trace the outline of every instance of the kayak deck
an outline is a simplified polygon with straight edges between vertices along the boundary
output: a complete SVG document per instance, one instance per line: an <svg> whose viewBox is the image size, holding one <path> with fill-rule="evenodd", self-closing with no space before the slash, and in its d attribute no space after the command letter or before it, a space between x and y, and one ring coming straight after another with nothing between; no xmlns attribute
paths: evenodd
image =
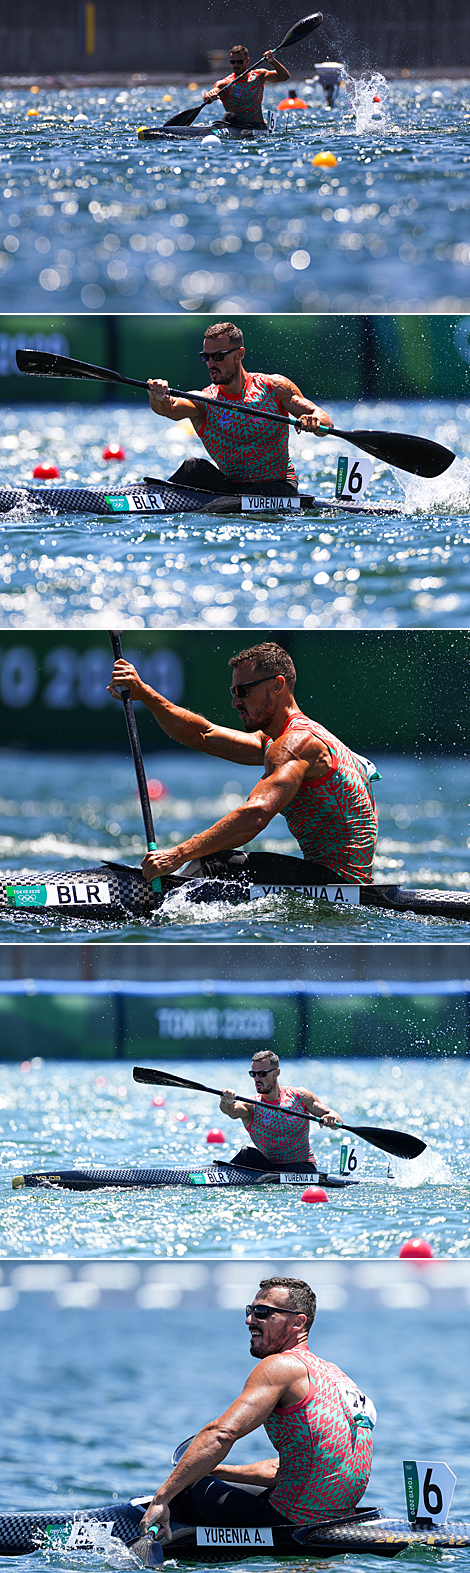
<svg viewBox="0 0 470 1573"><path fill-rule="evenodd" d="M143 141L191 138L201 139L206 136L216 134L224 140L233 139L251 140L266 136L270 132L268 127L240 127L225 125L220 120L212 124L204 124L196 126L185 126L139 127L138 132L138 140Z"/></svg>
<svg viewBox="0 0 470 1573"><path fill-rule="evenodd" d="M470 892L434 889L410 889L392 885L349 885L339 881L329 885L319 883L315 866L302 859L284 854L248 853L242 872L221 874L201 873L190 878L181 874L161 876L162 892L153 892L139 868L111 862L90 868L47 872L25 871L0 874L0 916L31 913L35 920L59 917L90 919L94 922L152 921L167 898L176 892L186 901L195 905L218 902L234 905L271 896L285 896L289 893L309 903L326 904L328 908L352 905L406 913L470 921Z"/></svg>
<svg viewBox="0 0 470 1573"><path fill-rule="evenodd" d="M193 1187L204 1189L231 1187L278 1186L285 1184L305 1186L315 1185L331 1189L340 1189L361 1183L352 1177L329 1175L306 1165L304 1170L266 1171L254 1169L244 1169L215 1162L210 1168L199 1170L168 1168L140 1169L78 1169L70 1171L38 1172L16 1176L12 1179L12 1188L17 1190L23 1187L88 1191L109 1187L125 1189L155 1188L164 1186Z"/></svg>
<svg viewBox="0 0 470 1573"><path fill-rule="evenodd" d="M298 1530L286 1526L256 1529L237 1524L228 1528L179 1524L172 1520L173 1539L162 1547L164 1559L173 1562L237 1562L260 1557L269 1557L269 1548L273 1548L277 1558L296 1556L297 1561L358 1552L392 1559L408 1547L421 1546L427 1549L462 1548L470 1546L470 1523L462 1520L450 1521L442 1525L411 1525L407 1520L385 1515L381 1509L370 1506L341 1521ZM145 1564L152 1565L152 1537L142 1537L139 1523L152 1496L148 1493L127 1502L109 1502L104 1507L56 1509L27 1512L0 1512L0 1554L4 1556L32 1555L43 1551L63 1557L64 1553L106 1553L107 1566L119 1565L110 1559L127 1546Z"/></svg>
<svg viewBox="0 0 470 1573"><path fill-rule="evenodd" d="M41 513L59 512L86 513L109 518L119 514L155 515L173 513L244 513L251 514L272 513L299 514L304 511L321 513L332 509L357 514L371 513L378 516L400 513L400 509L385 505L376 507L371 503L361 505L340 501L333 504L308 494L291 494L285 497L277 497L274 482L272 495L266 496L250 490L247 482L247 492L228 496L189 487L160 479L149 478L131 485L125 490L88 486L34 486L28 483L16 488L0 487L0 514L7 514L15 510L34 509Z"/></svg>

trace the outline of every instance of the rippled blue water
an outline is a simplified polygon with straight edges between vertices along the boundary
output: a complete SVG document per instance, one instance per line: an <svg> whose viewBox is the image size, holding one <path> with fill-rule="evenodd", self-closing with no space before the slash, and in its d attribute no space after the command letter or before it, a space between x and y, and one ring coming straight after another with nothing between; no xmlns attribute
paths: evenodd
<svg viewBox="0 0 470 1573"><path fill-rule="evenodd" d="M3 1416L0 1446L3 1511L96 1505L153 1491L168 1473L174 1445L221 1412L240 1391L251 1365L242 1310L223 1309L213 1284L212 1301L193 1284L183 1306L164 1310L143 1310L130 1295L108 1295L88 1309L62 1309L52 1293L24 1293L2 1317ZM466 1398L469 1377L468 1308L458 1296L434 1295L428 1305L417 1281L415 1308L394 1309L374 1294L362 1292L352 1285L347 1311L321 1306L309 1341L317 1354L338 1364L373 1397L378 1413L371 1480L365 1499L404 1517L403 1456L446 1460L458 1478L450 1518L470 1517L468 1474L469 1425ZM100 1571L112 1565L109 1558L68 1552L0 1560L3 1569L37 1573L47 1566L81 1570L90 1566ZM469 1573L469 1550L401 1554L399 1565L411 1571L445 1565L456 1573ZM271 1451L263 1432L237 1443L234 1458L253 1462ZM368 1557L336 1558L333 1566L363 1573L383 1565ZM298 1258L284 1263L283 1272L305 1276L317 1287L317 1270ZM272 1556L254 1564L264 1573L282 1567ZM288 1565L301 1573L316 1565L299 1556ZM258 1263L247 1290L252 1296Z"/></svg>
<svg viewBox="0 0 470 1573"><path fill-rule="evenodd" d="M470 613L470 404L444 401L335 405L332 413L340 429L369 428L410 431L438 441L458 453L452 466L437 480L421 480L378 464L367 495L376 502L391 501L402 509L398 518L307 516L294 520L180 515L145 519L128 516L100 520L74 514L38 518L31 507L7 518L0 514L0 626L14 628L67 626L81 628L131 625L135 627L288 627L323 628L468 626ZM152 415L142 394L143 408L24 407L0 410L0 485L30 480L37 459L55 460L64 482L83 481L117 490L148 473L169 477L185 457L203 452L193 432ZM291 449L302 489L330 501L334 496L337 456L345 448L337 438L316 440L292 433ZM123 442L128 459L122 464L106 464L101 455L105 440Z"/></svg>
<svg viewBox="0 0 470 1573"><path fill-rule="evenodd" d="M189 141L138 142L138 124L159 124L196 98L188 89L168 88L43 90L33 99L24 88L2 94L3 125L0 154L3 196L0 203L3 309L94 311L174 311L215 310L227 316L236 311L458 310L470 307L468 165L470 154L470 87L467 80L387 83L377 77L371 85L361 81L341 91L337 108L329 112L320 88L299 84L310 108L290 116L287 131L281 114L275 134L256 143L227 142L216 148ZM323 150L335 153L337 167L314 167L312 159ZM267 94L267 107L280 101L282 88Z"/></svg>
<svg viewBox="0 0 470 1573"><path fill-rule="evenodd" d="M95 1166L111 1167L203 1167L213 1160L214 1147L207 1144L207 1132L215 1122L226 1134L226 1145L216 1150L226 1161L243 1143L243 1130L220 1113L217 1100L207 1094L164 1089L165 1106L154 1107L153 1090L134 1083L130 1064L44 1062L24 1075L19 1066L0 1066L3 1177L0 1204L0 1251L9 1256L155 1256L280 1257L291 1251L318 1257L397 1257L401 1243L410 1237L425 1236L437 1256L465 1257L470 1254L469 1069L465 1062L329 1060L288 1061L292 1085L308 1085L341 1113L348 1124L372 1124L415 1133L428 1143L427 1151L413 1162L390 1160L396 1178L387 1178L389 1158L364 1143L360 1186L328 1193L328 1204L309 1205L301 1201L302 1191L286 1187L252 1190L161 1189L75 1193L59 1190L11 1189L12 1176L33 1170ZM314 1148L319 1165L338 1174L341 1136L315 1131ZM224 1077L242 1093L249 1084L246 1071L232 1064ZM221 1061L203 1062L208 1085L220 1085ZM178 1066L183 1076L200 1080L200 1064L185 1061Z"/></svg>
<svg viewBox="0 0 470 1573"><path fill-rule="evenodd" d="M0 857L3 869L50 871L86 867L109 858L138 865L144 853L141 813L131 761L113 756L37 755L7 750L2 757L2 780ZM459 921L397 914L359 907L326 909L309 905L297 894L271 895L234 906L221 902L191 907L181 893L173 893L150 923L94 925L89 920L45 919L18 914L1 918L1 939L73 939L161 941L261 941L368 942L391 941L416 943L468 941L469 925ZM469 825L469 765L466 760L396 759L388 757L376 760L383 779L377 786L380 832L375 868L376 882L468 890L470 886L468 847ZM223 761L168 753L146 758L148 777L161 779L168 793L153 805L157 838L162 847L174 844L207 827L246 798L256 778L249 767L228 765ZM278 815L252 846L269 851L295 852L297 844L289 837L283 817ZM188 760L192 787L188 791Z"/></svg>

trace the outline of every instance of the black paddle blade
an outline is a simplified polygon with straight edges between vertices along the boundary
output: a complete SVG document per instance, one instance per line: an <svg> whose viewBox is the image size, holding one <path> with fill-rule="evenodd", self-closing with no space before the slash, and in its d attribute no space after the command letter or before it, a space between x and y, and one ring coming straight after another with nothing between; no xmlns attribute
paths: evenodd
<svg viewBox="0 0 470 1573"><path fill-rule="evenodd" d="M210 1089L198 1082L192 1081L153 1068L133 1067L133 1079L137 1082L145 1084L171 1086L185 1089L198 1090L218 1093L218 1089Z"/></svg>
<svg viewBox="0 0 470 1573"><path fill-rule="evenodd" d="M16 353L17 366L21 372L40 376L82 378L97 380L121 380L118 373L114 374L108 370L90 365L77 360L47 352L30 349L18 349Z"/></svg>
<svg viewBox="0 0 470 1573"><path fill-rule="evenodd" d="M426 1148L427 1144L411 1135L403 1132L389 1131L369 1126L361 1127L354 1127L345 1126L341 1128L352 1131L359 1138L373 1145L391 1155L406 1159L413 1159L420 1155Z"/></svg>
<svg viewBox="0 0 470 1573"><path fill-rule="evenodd" d="M298 42L322 24L323 20L323 14L319 12L310 15L300 20L290 28L277 49L285 48Z"/></svg>
<svg viewBox="0 0 470 1573"><path fill-rule="evenodd" d="M445 471L453 462L455 455L452 451L433 441L408 434L389 432L358 431L336 433L379 460L408 472L428 478L436 477Z"/></svg>
<svg viewBox="0 0 470 1573"><path fill-rule="evenodd" d="M164 124L161 129L183 126L190 126L200 112L205 106L205 100L195 106L182 111Z"/></svg>

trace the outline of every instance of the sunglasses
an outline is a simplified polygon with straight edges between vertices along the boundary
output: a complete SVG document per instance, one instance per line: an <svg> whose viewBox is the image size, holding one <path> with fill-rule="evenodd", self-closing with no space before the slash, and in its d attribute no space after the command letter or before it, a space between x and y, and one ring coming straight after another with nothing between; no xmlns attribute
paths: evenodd
<svg viewBox="0 0 470 1573"><path fill-rule="evenodd" d="M265 677L261 679L251 681L247 683L241 683L231 686L230 691L231 695L240 698L244 698L247 694L249 689L255 686L259 686L260 684L270 680L271 679Z"/></svg>
<svg viewBox="0 0 470 1573"><path fill-rule="evenodd" d="M245 1310L246 1318L254 1316L261 1321L266 1321L271 1315L276 1314L286 1315L293 1314L298 1314L294 1311L278 1307L274 1307L263 1303L247 1304Z"/></svg>
<svg viewBox="0 0 470 1573"><path fill-rule="evenodd" d="M254 1079L258 1078L259 1079L268 1077L274 1069L274 1067L270 1068L272 1069L263 1072L250 1070L248 1074Z"/></svg>
<svg viewBox="0 0 470 1573"><path fill-rule="evenodd" d="M207 352L203 351L199 352L200 358L207 363L211 361L218 363L222 363L226 356L231 355L234 351L235 345L233 348L227 351L211 352Z"/></svg>

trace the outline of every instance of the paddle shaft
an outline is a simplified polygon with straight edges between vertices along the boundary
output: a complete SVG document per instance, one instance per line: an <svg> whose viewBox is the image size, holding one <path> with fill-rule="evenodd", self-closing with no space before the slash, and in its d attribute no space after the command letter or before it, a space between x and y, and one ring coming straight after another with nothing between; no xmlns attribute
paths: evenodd
<svg viewBox="0 0 470 1573"><path fill-rule="evenodd" d="M365 1127L353 1127L338 1121L337 1127L357 1136L372 1145L397 1156L414 1157L425 1149L426 1144L406 1133L391 1132ZM139 1083L164 1085L196 1090L223 1097L223 1089L218 1089L156 1070L134 1067L133 1072L133 1079ZM275 1113L280 1112L295 1118L307 1120L321 1124L323 1116L299 1112L273 1105L268 1105ZM257 1106L259 1100L242 1094L235 1094L239 1101Z"/></svg>
<svg viewBox="0 0 470 1573"><path fill-rule="evenodd" d="M121 687L121 695L135 770L143 818L148 851L158 851L146 777L140 743L130 691L127 687ZM109 636L115 660L122 659L123 655L119 631L109 631ZM161 881L159 877L152 881L152 887L154 891L161 892Z"/></svg>
<svg viewBox="0 0 470 1573"><path fill-rule="evenodd" d="M406 471L426 476L436 476L449 467L455 457L453 452L430 440L408 434L380 432L343 432L333 427L320 427L320 434L339 437L388 464L393 465ZM65 357L39 351L17 350L16 360L20 370L29 374L85 378L123 384L149 390L147 382L128 378L117 372ZM223 399L223 409L232 408L248 416L289 425L300 432L299 418L263 410L254 405ZM217 407L216 401L198 391L190 392L168 387L168 396L187 399L213 408Z"/></svg>

